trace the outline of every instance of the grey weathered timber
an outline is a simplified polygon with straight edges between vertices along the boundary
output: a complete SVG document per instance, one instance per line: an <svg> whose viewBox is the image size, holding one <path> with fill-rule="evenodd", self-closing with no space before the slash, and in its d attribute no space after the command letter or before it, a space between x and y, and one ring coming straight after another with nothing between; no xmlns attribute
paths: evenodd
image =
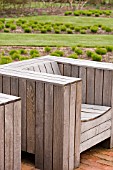
<svg viewBox="0 0 113 170"><path fill-rule="evenodd" d="M110 141L109 147L113 147L113 120L112 116L113 104L113 64L109 63L105 63L83 60L76 60L68 58L46 56L21 62L14 63L3 66L0 67L0 91L19 96L22 98L22 150L35 154L35 163L36 167L42 170L72 170L80 165L80 153L93 146L107 139ZM8 80L9 87L5 88L6 80Z"/></svg>
<svg viewBox="0 0 113 170"><path fill-rule="evenodd" d="M1 131L0 144L0 169L3 170L21 170L21 102L19 97L12 96L0 93L0 127Z"/></svg>

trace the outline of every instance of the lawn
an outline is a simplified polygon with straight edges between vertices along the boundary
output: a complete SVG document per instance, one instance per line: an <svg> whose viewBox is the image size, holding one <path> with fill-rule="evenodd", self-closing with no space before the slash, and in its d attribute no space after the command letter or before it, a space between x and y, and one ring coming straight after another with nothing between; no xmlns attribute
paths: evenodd
<svg viewBox="0 0 113 170"><path fill-rule="evenodd" d="M78 44L88 47L100 46L113 45L113 35L89 35L73 34L69 35L69 34L49 34L25 34L7 33L1 33L0 36L0 46L6 45L10 45L15 46L13 45L20 46L48 46L67 46L80 45Z"/></svg>
<svg viewBox="0 0 113 170"><path fill-rule="evenodd" d="M37 20L39 22L48 22L57 23L55 22L62 23L68 23L75 24L77 26L82 26L95 25L100 24L105 25L111 27L113 27L113 18L109 18L95 17L83 17L67 16L61 16L49 15L51 16L45 15L41 15L43 16L38 16L26 17L14 18L14 21L15 20L22 19L26 19L27 21L30 20ZM7 18L7 20L13 19L13 18Z"/></svg>

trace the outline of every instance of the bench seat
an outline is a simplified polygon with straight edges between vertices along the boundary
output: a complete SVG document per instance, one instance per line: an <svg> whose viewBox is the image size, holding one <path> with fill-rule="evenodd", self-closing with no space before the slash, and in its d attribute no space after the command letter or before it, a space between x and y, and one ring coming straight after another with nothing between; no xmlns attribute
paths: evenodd
<svg viewBox="0 0 113 170"><path fill-rule="evenodd" d="M80 152L82 152L86 150L100 142L103 141L111 136L111 107L102 106L96 105L82 104L81 113L81 128L80 145Z"/></svg>

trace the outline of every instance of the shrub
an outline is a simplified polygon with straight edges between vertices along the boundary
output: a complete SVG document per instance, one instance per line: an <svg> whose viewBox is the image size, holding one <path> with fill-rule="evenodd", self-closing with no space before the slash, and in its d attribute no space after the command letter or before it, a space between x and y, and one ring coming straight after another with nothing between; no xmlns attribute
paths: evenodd
<svg viewBox="0 0 113 170"><path fill-rule="evenodd" d="M99 17L101 15L99 13L95 13L95 17Z"/></svg>
<svg viewBox="0 0 113 170"><path fill-rule="evenodd" d="M80 32L82 34L86 34L86 30L85 29L81 29Z"/></svg>
<svg viewBox="0 0 113 170"><path fill-rule="evenodd" d="M35 52L35 54L39 54L39 51L35 49L31 49L30 51L30 55L33 55Z"/></svg>
<svg viewBox="0 0 113 170"><path fill-rule="evenodd" d="M93 53L93 52L88 50L86 53L88 57L91 57Z"/></svg>
<svg viewBox="0 0 113 170"><path fill-rule="evenodd" d="M31 28L27 27L25 27L24 30L25 33L31 33Z"/></svg>
<svg viewBox="0 0 113 170"><path fill-rule="evenodd" d="M11 23L7 22L5 25L6 28L10 28Z"/></svg>
<svg viewBox="0 0 113 170"><path fill-rule="evenodd" d="M56 34L59 34L60 32L60 30L58 29L56 29L54 30Z"/></svg>
<svg viewBox="0 0 113 170"><path fill-rule="evenodd" d="M68 28L70 28L70 24L68 23L67 23L64 25Z"/></svg>
<svg viewBox="0 0 113 170"><path fill-rule="evenodd" d="M83 54L83 52L80 48L76 47L74 51L76 54L81 55Z"/></svg>
<svg viewBox="0 0 113 170"><path fill-rule="evenodd" d="M23 49L19 49L18 52L21 54L27 54L27 50Z"/></svg>
<svg viewBox="0 0 113 170"><path fill-rule="evenodd" d="M78 58L78 55L75 53L72 54L66 57L76 59Z"/></svg>
<svg viewBox="0 0 113 170"><path fill-rule="evenodd" d="M66 15L71 15L72 13L72 11L67 11L63 14L65 15L68 16Z"/></svg>
<svg viewBox="0 0 113 170"><path fill-rule="evenodd" d="M81 29L81 27L76 27L73 29L77 32L79 32Z"/></svg>
<svg viewBox="0 0 113 170"><path fill-rule="evenodd" d="M0 60L0 64L7 64L12 62L12 60L10 56L1 56Z"/></svg>
<svg viewBox="0 0 113 170"><path fill-rule="evenodd" d="M0 18L0 22L5 23L5 18Z"/></svg>
<svg viewBox="0 0 113 170"><path fill-rule="evenodd" d="M112 52L113 50L113 46L106 46L107 52Z"/></svg>
<svg viewBox="0 0 113 170"><path fill-rule="evenodd" d="M71 29L67 29L67 33L69 34L73 34L73 31Z"/></svg>
<svg viewBox="0 0 113 170"><path fill-rule="evenodd" d="M16 53L18 53L18 51L13 49L14 50L10 50L9 55L11 55L11 56Z"/></svg>
<svg viewBox="0 0 113 170"><path fill-rule="evenodd" d="M102 56L98 54L94 53L93 52L92 56L91 56L93 61L101 61L102 60Z"/></svg>
<svg viewBox="0 0 113 170"><path fill-rule="evenodd" d="M98 54L99 54L103 55L107 53L107 52L106 48L98 48L94 51Z"/></svg>
<svg viewBox="0 0 113 170"><path fill-rule="evenodd" d="M9 33L9 29L4 28L4 32L7 33Z"/></svg>
<svg viewBox="0 0 113 170"><path fill-rule="evenodd" d="M52 28L48 26L47 28L46 26L46 30L49 32L53 31L52 30Z"/></svg>
<svg viewBox="0 0 113 170"><path fill-rule="evenodd" d="M31 59L32 58L40 57L40 54L38 53L34 53L31 55Z"/></svg>
<svg viewBox="0 0 113 170"><path fill-rule="evenodd" d="M106 27L105 30L107 32L111 32L113 30L109 27Z"/></svg>
<svg viewBox="0 0 113 170"><path fill-rule="evenodd" d="M16 25L12 24L13 25L10 25L11 30L16 30Z"/></svg>
<svg viewBox="0 0 113 170"><path fill-rule="evenodd" d="M75 46L72 46L72 51L76 51L74 50L78 47Z"/></svg>
<svg viewBox="0 0 113 170"><path fill-rule="evenodd" d="M14 60L19 60L20 58L20 54L19 53L15 53L10 57Z"/></svg>
<svg viewBox="0 0 113 170"><path fill-rule="evenodd" d="M93 13L89 11L85 14L88 16L91 16L92 14Z"/></svg>
<svg viewBox="0 0 113 170"><path fill-rule="evenodd" d="M74 16L79 16L80 15L80 11L74 11Z"/></svg>
<svg viewBox="0 0 113 170"><path fill-rule="evenodd" d="M97 26L93 26L91 27L90 28L91 32L96 33L98 31L98 27Z"/></svg>
<svg viewBox="0 0 113 170"><path fill-rule="evenodd" d="M64 52L59 50L57 50L53 52L49 55L56 56L63 56L64 54Z"/></svg>
<svg viewBox="0 0 113 170"><path fill-rule="evenodd" d="M20 61L30 59L28 56L20 56Z"/></svg>
<svg viewBox="0 0 113 170"><path fill-rule="evenodd" d="M51 47L47 47L49 46L45 47L44 51L46 52L50 52L51 51Z"/></svg>
<svg viewBox="0 0 113 170"><path fill-rule="evenodd" d="M61 26L60 30L62 31L66 31L66 26Z"/></svg>
<svg viewBox="0 0 113 170"><path fill-rule="evenodd" d="M43 28L42 30L41 28L41 33L46 33L47 31L47 30Z"/></svg>
<svg viewBox="0 0 113 170"><path fill-rule="evenodd" d="M3 28L3 25L1 23L0 25L0 30L4 29Z"/></svg>

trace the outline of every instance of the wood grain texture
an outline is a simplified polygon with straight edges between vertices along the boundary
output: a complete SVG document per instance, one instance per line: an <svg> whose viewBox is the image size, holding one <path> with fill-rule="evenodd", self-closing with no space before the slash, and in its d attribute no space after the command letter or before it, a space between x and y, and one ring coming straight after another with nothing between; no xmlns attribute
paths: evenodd
<svg viewBox="0 0 113 170"><path fill-rule="evenodd" d="M71 65L69 64L64 64L64 76L69 76L70 78L71 74Z"/></svg>
<svg viewBox="0 0 113 170"><path fill-rule="evenodd" d="M5 129L4 126L5 128L4 122L5 118L5 114L3 113L5 113L4 106L0 106L0 131L1 129L0 136L0 169L3 170L4 170L4 161L5 163L4 156L5 156L4 151L5 147L4 149L5 144L5 140L4 137L5 133Z"/></svg>
<svg viewBox="0 0 113 170"><path fill-rule="evenodd" d="M45 86L45 119L44 123L45 121L44 132L44 170L52 170L52 155L53 157L52 153L53 143L52 144L53 140L53 85L49 84L46 83Z"/></svg>
<svg viewBox="0 0 113 170"><path fill-rule="evenodd" d="M77 83L76 92L77 92L76 95L76 110L75 125L75 168L79 166L80 162L80 139L81 125L81 109L82 95L82 83L81 81Z"/></svg>
<svg viewBox="0 0 113 170"><path fill-rule="evenodd" d="M86 103L86 80L87 82L86 77L86 68L84 67L79 67L79 76L82 80L82 103Z"/></svg>
<svg viewBox="0 0 113 170"><path fill-rule="evenodd" d="M27 112L26 114L27 110L26 105L26 94L27 96L26 91L26 79L19 78L19 95L21 98L21 147L22 151L27 151L27 124L26 122L27 118L27 114L26 116Z"/></svg>
<svg viewBox="0 0 113 170"><path fill-rule="evenodd" d="M53 143L53 169L56 170L62 170L63 168L63 126L64 110L64 94L63 96L64 91L63 87L55 86L54 87L54 104L55 102L54 107L54 128L53 126L54 130Z"/></svg>
<svg viewBox="0 0 113 170"><path fill-rule="evenodd" d="M11 95L19 96L18 95L18 90L19 92L18 87L18 78L16 77L11 77Z"/></svg>
<svg viewBox="0 0 113 170"><path fill-rule="evenodd" d="M70 66L72 67L71 77L77 77L78 79L79 75L79 67L75 65Z"/></svg>
<svg viewBox="0 0 113 170"><path fill-rule="evenodd" d="M103 96L103 70L96 69L95 72L95 104L98 105L102 105L102 104L103 98L102 100Z"/></svg>
<svg viewBox="0 0 113 170"><path fill-rule="evenodd" d="M8 94L10 94L10 85L11 85L10 81L10 77L9 76L5 76L4 74L2 81L3 79L3 93Z"/></svg>
<svg viewBox="0 0 113 170"><path fill-rule="evenodd" d="M14 170L21 170L21 101L16 101L18 102L14 102Z"/></svg>
<svg viewBox="0 0 113 170"><path fill-rule="evenodd" d="M50 63L48 62L49 63L45 63L46 72L50 74L53 74L53 70Z"/></svg>
<svg viewBox="0 0 113 170"><path fill-rule="evenodd" d="M3 84L2 76L0 73L0 91L1 93L3 89L3 85L2 82Z"/></svg>
<svg viewBox="0 0 113 170"><path fill-rule="evenodd" d="M35 153L35 106L36 102L35 97L36 93L35 95L35 81L31 80L27 80L27 152L31 153Z"/></svg>
<svg viewBox="0 0 113 170"><path fill-rule="evenodd" d="M13 120L14 122L13 117L13 103L12 103L5 105L5 170L13 170L13 164L14 160L13 155L14 150L13 149L14 145L13 144L13 129L14 131L13 126Z"/></svg>
<svg viewBox="0 0 113 170"><path fill-rule="evenodd" d="M75 118L76 110L75 112L76 97L76 84L72 84L71 86L70 97L70 110L69 125L70 123L69 127L70 125L69 130L69 170L75 169L74 168L74 146L75 132Z"/></svg>
<svg viewBox="0 0 113 170"><path fill-rule="evenodd" d="M93 68L87 68L87 104L94 104L94 100L95 88L94 84L95 82L95 72Z"/></svg>
<svg viewBox="0 0 113 170"><path fill-rule="evenodd" d="M111 106L111 102L112 88L111 89L112 83L112 76L111 78L112 74L111 73L113 72L109 71L104 71L104 75L103 90L103 105L106 106Z"/></svg>
<svg viewBox="0 0 113 170"><path fill-rule="evenodd" d="M59 69L61 73L61 75L64 75L64 65L60 63L58 63Z"/></svg>
<svg viewBox="0 0 113 170"><path fill-rule="evenodd" d="M42 170L43 170L44 166L44 115L45 117L44 112L45 108L44 107L44 102L45 98L44 100L45 88L44 83L40 82L36 82L36 133L35 131L36 138L35 153L35 163L36 167Z"/></svg>

